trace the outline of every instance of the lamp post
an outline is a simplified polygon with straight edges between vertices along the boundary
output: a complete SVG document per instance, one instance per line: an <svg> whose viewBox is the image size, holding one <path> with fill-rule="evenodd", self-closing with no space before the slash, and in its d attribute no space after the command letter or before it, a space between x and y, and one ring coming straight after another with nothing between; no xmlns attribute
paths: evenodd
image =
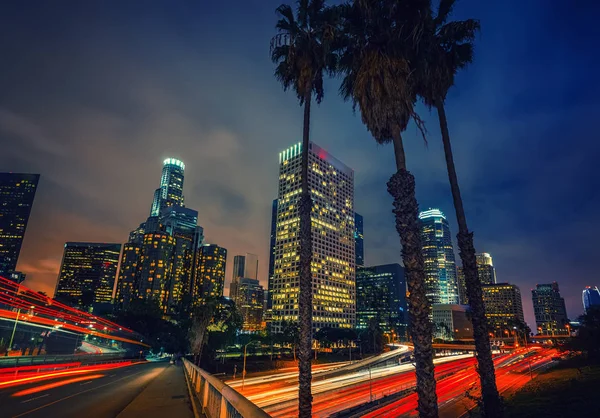
<svg viewBox="0 0 600 418"><path fill-rule="evenodd" d="M21 308L18 308L17 313L17 314L12 332L8 348L5 355L8 356L10 351L12 350L13 343L14 339L14 337L18 323L21 310Z"/></svg>

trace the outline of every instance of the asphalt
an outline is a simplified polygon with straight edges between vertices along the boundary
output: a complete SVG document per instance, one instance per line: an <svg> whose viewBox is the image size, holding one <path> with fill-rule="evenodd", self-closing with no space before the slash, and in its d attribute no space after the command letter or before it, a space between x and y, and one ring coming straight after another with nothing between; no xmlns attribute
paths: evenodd
<svg viewBox="0 0 600 418"><path fill-rule="evenodd" d="M136 416L153 417L153 413L132 414L132 412L142 412L144 406L152 402L156 412L162 409L163 415L166 409L173 405L179 412L176 417L187 418L193 416L181 366L175 366L165 362L138 364L116 369L100 371L74 377L78 380L62 386L41 390L35 393L19 395L22 391L35 388L42 389L50 383L73 379L74 375L67 378L8 388L0 391L0 417L55 418L107 418ZM162 393L162 397L157 400L157 393Z"/></svg>

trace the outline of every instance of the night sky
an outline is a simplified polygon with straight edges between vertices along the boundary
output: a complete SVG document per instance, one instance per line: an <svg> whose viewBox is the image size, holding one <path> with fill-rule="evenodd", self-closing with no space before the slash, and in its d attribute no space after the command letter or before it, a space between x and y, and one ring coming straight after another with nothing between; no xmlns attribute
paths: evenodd
<svg viewBox="0 0 600 418"><path fill-rule="evenodd" d="M31 172L42 175L19 263L30 287L53 294L65 241L126 242L128 233L147 217L165 156L179 157L186 163L185 204L199 211L199 222L205 229L206 241L224 246L229 250L228 289L233 255L249 252L259 254L261 282L266 285L271 203L277 192L278 152L301 139L303 114L292 92L284 93L274 77L268 51L280 0L165 1L11 1L0 5L0 171ZM600 113L598 4L592 0L483 1L461 0L454 16L480 18L483 32L477 41L476 62L460 75L448 99L447 111L464 201L477 250L492 253L499 281L520 285L527 322L534 324L530 289L537 283L559 282L571 319L582 313L581 290L586 285L600 285L597 263L598 221L600 144L597 123ZM328 81L324 103L314 107L310 138L355 170L355 206L364 217L366 264L400 262L399 245L385 183L394 170L391 146L377 146L349 105L337 97L338 80ZM457 232L436 115L419 108L429 125L428 148L411 125L405 135L408 163L417 180L417 193L421 208L438 207L448 215L453 235Z"/></svg>

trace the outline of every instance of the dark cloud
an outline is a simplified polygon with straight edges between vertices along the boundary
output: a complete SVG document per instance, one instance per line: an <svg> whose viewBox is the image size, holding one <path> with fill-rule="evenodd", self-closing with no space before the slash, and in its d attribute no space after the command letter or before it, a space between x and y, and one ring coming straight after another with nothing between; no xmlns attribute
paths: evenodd
<svg viewBox="0 0 600 418"><path fill-rule="evenodd" d="M186 164L185 196L187 205L197 210L208 241L227 247L230 255L251 252L259 255L262 282L266 282L271 201L277 194L277 153L301 138L302 111L292 93L284 93L274 78L268 51L279 0L213 2L115 1L95 2L14 2L4 5L0 20L0 53L4 62L0 86L0 170L39 172L42 176L20 263L32 286L52 292L65 241L122 241L148 214L154 189L158 186L162 159L168 155L183 159ZM595 238L600 228L594 221L599 203L597 165L600 147L594 123L600 107L596 74L600 59L594 52L600 31L592 20L599 6L590 1L577 9L562 1L482 2L463 0L456 8L456 17L480 17L483 29L477 44L476 63L457 77L457 85L448 98L448 112L457 166L470 226L475 232L477 249L493 254L499 279L520 285L528 321L533 321L530 290L537 283L559 281L572 318L581 313L580 292L584 285L599 283L594 261ZM385 184L394 169L391 147L376 145L356 114L337 95L338 80L327 82L325 102L314 107L311 138L356 171L356 209L365 216L365 257L370 264L400 261L400 250ZM457 232L436 115L420 107L428 126L430 144L426 147L413 126L405 134L409 168L415 173L420 207L439 207L448 215L453 232Z"/></svg>

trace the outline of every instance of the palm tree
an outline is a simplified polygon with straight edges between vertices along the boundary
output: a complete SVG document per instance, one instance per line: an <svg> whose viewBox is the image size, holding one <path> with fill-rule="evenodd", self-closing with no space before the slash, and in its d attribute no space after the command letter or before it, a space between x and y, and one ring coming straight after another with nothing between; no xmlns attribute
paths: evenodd
<svg viewBox="0 0 600 418"><path fill-rule="evenodd" d="M295 92L301 105L304 109L301 174L301 193L298 204L300 223L299 317L300 329L299 356L299 416L303 418L311 417L312 407L311 379L312 307L312 279L311 266L312 252L311 219L312 201L308 181L310 112L313 93L318 104L324 96L323 79L325 73L333 74L336 67L336 56L333 46L336 24L335 20L336 9L325 6L324 0L298 0L295 15L293 9L288 4L283 4L276 9L279 19L276 25L278 33L271 39L271 57L273 62L277 64L275 76L282 84L285 90L292 88Z"/></svg>
<svg viewBox="0 0 600 418"><path fill-rule="evenodd" d="M460 255L462 260L468 297L471 310L478 364L482 393L483 408L486 418L502 416L502 403L497 388L486 317L483 301L481 283L478 278L473 235L468 228L453 158L445 109L445 101L448 91L454 84L454 78L458 71L473 61L474 39L480 28L479 21L473 19L447 22L456 0L441 0L435 15L431 11L426 15L423 36L419 51L419 57L415 62L418 85L418 93L429 108L435 107L438 113L448 173L459 230L457 237Z"/></svg>
<svg viewBox="0 0 600 418"><path fill-rule="evenodd" d="M344 38L341 45L340 71L343 75L340 93L347 100L352 100L355 108L359 108L363 122L379 144L393 143L397 171L388 182L388 191L394 199L394 211L397 231L402 245L402 256L407 278L409 297L410 331L414 345L417 378L418 412L422 418L437 417L438 412L433 360L432 337L432 325L429 319L430 305L426 295L424 283L424 267L414 177L407 169L402 134L412 117L421 128L422 122L414 111L416 96L410 72L410 62L420 37L422 14L429 6L429 1L367 0L356 0L344 9Z"/></svg>

